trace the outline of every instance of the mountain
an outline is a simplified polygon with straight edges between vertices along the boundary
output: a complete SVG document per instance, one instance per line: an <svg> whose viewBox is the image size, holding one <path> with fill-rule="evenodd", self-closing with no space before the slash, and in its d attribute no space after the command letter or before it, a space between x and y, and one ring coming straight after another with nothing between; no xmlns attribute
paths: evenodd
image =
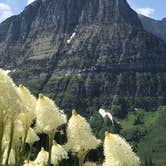
<svg viewBox="0 0 166 166"><path fill-rule="evenodd" d="M129 8L124 8L128 5L125 1L121 0L118 5L118 1L111 0L111 2L103 0L99 1L89 0L85 0L83 3L79 0L64 0L60 1L56 0L46 0L48 1L37 0L26 8L20 15L11 17L0 25L0 37L1 47L0 54L3 59L0 64L3 66L9 65L9 63L13 66L21 64L25 61L33 59L36 60L50 58L58 51L59 45L63 45L63 49L67 45L66 41L69 39L73 32L76 31L78 35L74 39L81 38L80 33L86 33L86 39L90 36L94 37L88 33L95 30L96 38L100 35L97 34L102 32L104 24L108 26L104 27L107 32L111 31L111 36L118 32L122 27L117 28L123 21L125 29L129 25L132 29L132 26L139 27L141 26L136 14ZM15 54L15 59L12 58L11 52ZM7 59L7 64L5 63L5 56ZM67 46L69 50L71 46ZM119 24L116 23L118 20Z"/></svg>
<svg viewBox="0 0 166 166"><path fill-rule="evenodd" d="M165 42L166 40L166 18L164 18L161 20L155 20L151 18L141 15L139 15L139 17L142 23L144 28L145 28L145 30L151 33L164 40Z"/></svg>
<svg viewBox="0 0 166 166"><path fill-rule="evenodd" d="M139 98L146 97L144 98L152 97L161 101L161 103L165 102L166 90L165 92L166 50L166 43L144 30L140 21L137 15L129 6L126 0L38 0L26 7L20 15L11 17L0 24L0 67L6 68L14 71L13 78L19 83L21 82L33 89L35 93L43 92L56 99L59 105L67 109L75 108L83 110L91 107L112 106L117 100L117 96L131 98L135 97L137 107L142 106Z"/></svg>
<svg viewBox="0 0 166 166"><path fill-rule="evenodd" d="M141 108L147 111L155 111L159 105L166 105L166 42L148 32L145 31L140 20L135 12L131 9L126 0L37 0L26 7L24 11L19 15L11 17L0 24L0 67L10 70L13 78L18 84L22 83L29 87L34 94L43 93L53 98L59 106L67 111L75 108L82 114L88 117L94 114L100 107L111 108L114 115L121 119L125 119L128 113L134 112L135 108Z"/></svg>

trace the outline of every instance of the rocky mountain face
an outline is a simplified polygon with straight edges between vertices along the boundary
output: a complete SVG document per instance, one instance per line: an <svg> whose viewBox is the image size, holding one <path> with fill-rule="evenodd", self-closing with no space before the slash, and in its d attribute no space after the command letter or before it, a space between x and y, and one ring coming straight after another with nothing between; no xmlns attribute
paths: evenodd
<svg viewBox="0 0 166 166"><path fill-rule="evenodd" d="M42 92L47 94L56 99L58 104L63 107L70 109L74 107L82 110L88 108L106 106L110 107L117 100L117 96L131 98L137 100L138 106L140 105L140 98L154 97L155 101L158 97L161 102L165 102L166 90L165 91L166 75L166 43L144 30L140 21L137 15L129 6L125 0L36 0L35 2L26 7L24 11L19 15L10 18L0 24L0 67L6 68L12 70L13 78L19 83L21 82L33 89L35 93Z"/></svg>
<svg viewBox="0 0 166 166"><path fill-rule="evenodd" d="M58 51L59 45L63 45L63 49L67 43L67 39L69 39L73 32L77 32L75 39L78 39L83 31L86 35L85 41L89 36L93 36L92 31L95 31L96 37L99 36L99 30L103 30L103 26L106 27L106 31L109 31L113 34L118 32L122 27L118 26L117 21L132 24L134 24L130 26L140 26L140 22L139 22L135 13L129 8L125 9L126 2L122 0L119 2L114 0L109 2L109 1L102 0L98 1L94 0L86 0L82 2L79 0L46 0L48 1L37 0L32 4L25 8L25 10L18 16L14 16L10 18L1 24L0 29L0 39L1 47L0 54L2 58L1 63L2 66L8 66L10 62L11 66L14 66L20 64L26 60L34 59L37 60L41 59L50 58ZM8 63L4 63L6 58ZM127 28L126 24L124 28ZM14 56L15 59L11 58ZM13 53L15 55L10 55ZM130 16L130 20L128 19ZM119 27L118 31L117 27Z"/></svg>
<svg viewBox="0 0 166 166"><path fill-rule="evenodd" d="M142 23L145 30L151 33L164 40L165 42L166 40L166 18L164 18L161 20L155 20L151 18L141 15L139 15L139 17Z"/></svg>

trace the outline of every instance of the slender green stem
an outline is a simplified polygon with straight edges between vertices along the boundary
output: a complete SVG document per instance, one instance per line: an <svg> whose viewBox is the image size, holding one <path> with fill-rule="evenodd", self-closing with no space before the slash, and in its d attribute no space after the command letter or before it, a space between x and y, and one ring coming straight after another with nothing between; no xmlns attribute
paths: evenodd
<svg viewBox="0 0 166 166"><path fill-rule="evenodd" d="M15 153L16 165L18 163L19 159L19 146L17 144L15 147Z"/></svg>
<svg viewBox="0 0 166 166"><path fill-rule="evenodd" d="M21 147L21 152L22 154L25 147L25 144L28 133L29 128L27 127L25 127L25 133Z"/></svg>
<svg viewBox="0 0 166 166"><path fill-rule="evenodd" d="M80 156L82 157L79 157L79 166L83 166L84 161L84 157Z"/></svg>
<svg viewBox="0 0 166 166"><path fill-rule="evenodd" d="M0 119L0 164L2 161L2 142L4 131L4 124L3 119Z"/></svg>
<svg viewBox="0 0 166 166"><path fill-rule="evenodd" d="M30 144L30 146L29 144L30 148L28 156L28 163L29 161L31 156L32 150L32 146L34 145Z"/></svg>
<svg viewBox="0 0 166 166"><path fill-rule="evenodd" d="M82 151L83 152L78 154L79 162L79 166L83 166L85 158L88 152Z"/></svg>
<svg viewBox="0 0 166 166"><path fill-rule="evenodd" d="M55 166L59 166L59 161L58 161L53 165Z"/></svg>
<svg viewBox="0 0 166 166"><path fill-rule="evenodd" d="M51 166L51 151L53 143L54 137L54 132L53 131L48 134L49 140L49 153L48 166Z"/></svg>
<svg viewBox="0 0 166 166"><path fill-rule="evenodd" d="M7 151L7 157L5 163L5 165L8 165L8 162L10 154L12 147L13 140L14 130L14 123L12 120L11 124L10 133L10 140L9 145Z"/></svg>
<svg viewBox="0 0 166 166"><path fill-rule="evenodd" d="M18 165L20 165L23 159L24 153L23 155L24 152L26 139L28 134L29 127L26 126L24 129L24 132L25 134L22 141L20 150L19 151L19 156Z"/></svg>

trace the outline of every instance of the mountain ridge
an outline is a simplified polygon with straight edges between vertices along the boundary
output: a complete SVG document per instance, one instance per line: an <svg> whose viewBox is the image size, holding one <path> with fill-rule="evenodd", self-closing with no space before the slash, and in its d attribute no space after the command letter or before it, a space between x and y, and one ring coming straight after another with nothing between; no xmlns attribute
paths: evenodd
<svg viewBox="0 0 166 166"><path fill-rule="evenodd" d="M138 15L140 19L145 30L149 32L163 40L166 41L166 29L165 31L166 23L166 18L164 18L161 20L156 20L142 15Z"/></svg>
<svg viewBox="0 0 166 166"><path fill-rule="evenodd" d="M3 36L5 32L3 30L0 34L0 37L1 35L0 41L4 40L8 40L12 43L8 45L12 45L13 40L18 42L19 43L27 42L27 43L24 44L28 47L28 43L32 41L28 41L28 39L35 38L36 33L41 33L43 40L47 45L47 46L46 50L42 49L42 45L40 48L40 43L38 47L39 47L37 52L36 50L32 48L28 53L23 53L28 55L25 56L30 56L27 54L39 54L40 51L47 52L42 54L45 58L49 54L53 54L56 48L52 49L48 46L52 44L53 37L54 38L55 37L51 35L56 33L56 31L61 32L64 39L64 32L69 38L69 36L75 29L78 24L84 24L88 23L93 24L92 20L97 20L98 23L106 21L108 24L110 17L112 21L113 20L110 16L106 16L109 15L113 15L113 17L116 17L116 13L119 11L113 11L112 14L106 9L111 7L109 7L110 2L106 1L106 3L103 1L103 8L101 4L101 8L99 12L97 12L97 9L93 11L89 10L90 12L86 12L87 8L93 6L94 3L93 0L89 1L89 2L85 10L83 10L81 14L78 14L81 10L80 11L80 6L83 7L81 1L81 4L80 4L75 0L73 2L70 0L69 5L67 1L65 2L61 1L59 2L48 0L50 1L44 1L38 0L26 7L24 11L19 15L11 18L1 24L1 28L0 29L4 29L4 28L9 31L6 31L7 34L12 34L8 36L7 35L7 39ZM42 34L41 30L42 31L46 30L53 29L53 27L57 30L50 32L51 34ZM49 4L57 4L61 7L60 11L58 6L56 10L56 6L51 11L51 7L49 8ZM45 3L49 3L47 5L50 11L41 11L46 9L42 8L42 7ZM52 19L51 21L49 12L53 11L52 12L56 11L56 17L51 17ZM35 17L38 17L35 15L39 15L38 21L34 21ZM45 17L46 22L42 22L43 19L40 19L40 17ZM131 23L133 24L135 18L137 18L136 15L132 19ZM42 57L42 55L38 56L35 55L36 59ZM24 51L23 47L21 50L20 48L20 54ZM70 7L66 7L62 4L68 4L69 6ZM61 22L58 22L58 17L60 17ZM75 19L68 19L67 20L67 16L68 17L74 18ZM71 3L77 3L76 7ZM47 13L49 13L43 16L42 15L42 13ZM61 11L66 11L66 13L61 13ZM37 40L34 44L36 44L40 40ZM85 6L88 3L84 1ZM75 10L69 8L74 7ZM109 20L103 20L103 18L107 19ZM98 1L98 6L100 2L101 1ZM77 14L74 13L73 12L74 10ZM102 11L106 11L103 14ZM132 14L135 14L132 10ZM138 18L136 22L140 22L138 20ZM111 4L113 5L117 5L118 4ZM68 8L70 9L68 13ZM49 50L53 50L51 51L49 53ZM111 1L113 2L115 3L115 1ZM96 8L98 7L96 4ZM69 20L69 22L65 21ZM34 32L32 32L33 30L34 28ZM16 47L17 50L17 45L14 48ZM4 50L0 51L3 52ZM132 18L131 15L130 18ZM122 0L120 1L123 2ZM72 15L73 17L70 16ZM78 15L79 17L76 16Z"/></svg>
<svg viewBox="0 0 166 166"><path fill-rule="evenodd" d="M61 74L66 75L74 72L79 75L76 71L83 71L89 73L96 71L111 73L132 72L144 73L149 72L166 72L165 64L166 60L165 56L166 48L166 43L151 34L144 31L142 24L137 15L129 6L125 0L98 0L97 2L93 0L88 1L72 0L64 1L66 0L47 0L45 1L37 0L25 8L25 9L20 15L12 17L0 24L0 45L2 46L0 50L0 66L8 68L16 68L16 72L12 75L19 81L27 82L25 80L41 79L42 84L38 87L38 91L43 90L45 86L55 74ZM69 40L73 33L75 34L71 41L67 42ZM132 95L137 93L137 89ZM20 76L16 77L17 72ZM22 74L22 79L20 79Z"/></svg>

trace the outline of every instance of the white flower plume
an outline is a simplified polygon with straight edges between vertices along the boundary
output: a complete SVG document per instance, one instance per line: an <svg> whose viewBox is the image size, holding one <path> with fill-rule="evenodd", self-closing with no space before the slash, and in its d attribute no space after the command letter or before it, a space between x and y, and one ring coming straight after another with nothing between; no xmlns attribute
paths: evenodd
<svg viewBox="0 0 166 166"><path fill-rule="evenodd" d="M103 166L140 166L140 160L138 156L133 152L132 147L126 142L127 141L118 135L114 134L113 134L106 132L105 134L104 147L105 163L104 161Z"/></svg>
<svg viewBox="0 0 166 166"><path fill-rule="evenodd" d="M32 128L29 128L28 133L26 140L26 143L30 144L30 145L37 141L41 140L40 139Z"/></svg>
<svg viewBox="0 0 166 166"><path fill-rule="evenodd" d="M66 116L62 110L60 110L54 102L54 101L45 96L41 94L40 94L37 102L36 111L36 118L37 116L36 124L38 131L48 134L50 131L54 131L60 126L63 124L65 124L67 120L66 117Z"/></svg>
<svg viewBox="0 0 166 166"><path fill-rule="evenodd" d="M81 116L78 114L77 114L75 110L73 110L72 115L72 116L69 120L67 130L68 144L67 142L66 149L72 150L70 151L75 152L82 153L83 150L85 153L92 149L95 149L100 145L101 141L94 136L91 129L89 124L86 120L86 119Z"/></svg>
<svg viewBox="0 0 166 166"><path fill-rule="evenodd" d="M60 161L63 159L68 159L68 155L64 148L59 144L58 144L54 141L53 140L53 145L51 151L51 162L54 166L55 165Z"/></svg>

